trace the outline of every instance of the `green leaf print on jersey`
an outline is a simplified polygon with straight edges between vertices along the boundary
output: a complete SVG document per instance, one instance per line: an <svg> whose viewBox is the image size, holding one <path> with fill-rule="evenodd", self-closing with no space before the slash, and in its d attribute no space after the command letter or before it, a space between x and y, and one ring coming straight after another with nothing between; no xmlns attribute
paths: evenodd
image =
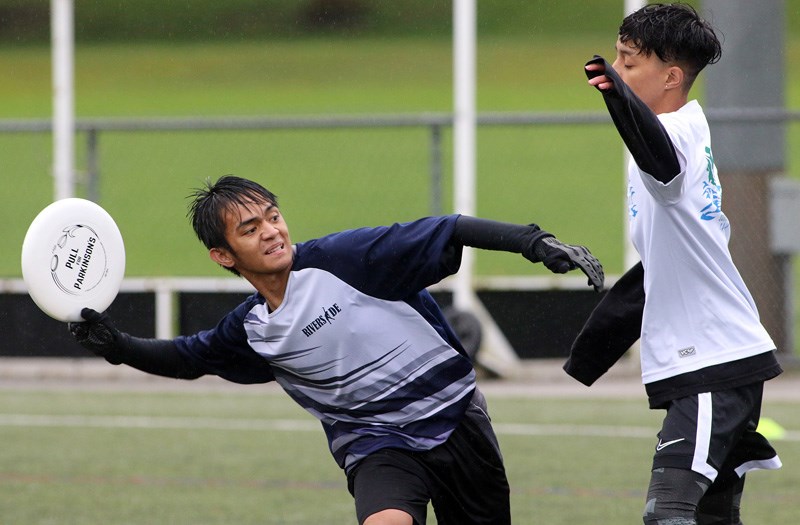
<svg viewBox="0 0 800 525"><path fill-rule="evenodd" d="M709 221L717 218L722 214L721 205L721 200L722 188L717 182L715 175L715 166L711 148L707 146L705 149L707 164L707 180L703 182L703 195L710 202L700 210L700 219Z"/></svg>

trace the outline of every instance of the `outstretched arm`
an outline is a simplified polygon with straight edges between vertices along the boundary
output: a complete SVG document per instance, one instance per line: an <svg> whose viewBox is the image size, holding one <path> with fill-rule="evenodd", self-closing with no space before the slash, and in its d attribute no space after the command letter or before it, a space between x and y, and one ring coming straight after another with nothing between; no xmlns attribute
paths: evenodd
<svg viewBox="0 0 800 525"><path fill-rule="evenodd" d="M585 71L590 84L601 92L609 112L624 142L640 169L666 185L680 173L681 169L672 141L657 116L624 82L610 64L600 56L596 56L585 65Z"/></svg>
<svg viewBox="0 0 800 525"><path fill-rule="evenodd" d="M578 267L588 276L588 283L598 291L602 290L604 279L602 264L585 247L564 244L549 233L540 229L538 225L532 224L526 226L471 217L462 215L457 219L452 240L461 245L490 250L498 250L519 253L532 262L541 262L554 273L565 273Z"/></svg>
<svg viewBox="0 0 800 525"><path fill-rule="evenodd" d="M204 374L188 365L181 357L173 340L138 338L118 330L106 313L101 313L85 307L80 313L86 322L69 323L68 328L79 344L113 364L125 364L151 374L182 379L196 379Z"/></svg>

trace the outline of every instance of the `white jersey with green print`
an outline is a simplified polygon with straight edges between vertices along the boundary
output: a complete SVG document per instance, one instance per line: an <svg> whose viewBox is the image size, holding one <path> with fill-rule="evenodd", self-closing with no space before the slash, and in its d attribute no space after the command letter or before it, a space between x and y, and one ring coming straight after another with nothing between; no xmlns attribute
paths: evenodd
<svg viewBox="0 0 800 525"><path fill-rule="evenodd" d="M641 343L642 378L645 384L708 367L772 351L776 347L760 321L756 306L731 258L728 246L731 226L721 208L722 190L713 158L708 124L701 106L693 100L677 111L658 115L674 145L682 172L666 185L640 170L632 160L628 168L628 206L631 238L644 264L646 300L643 319Z"/></svg>

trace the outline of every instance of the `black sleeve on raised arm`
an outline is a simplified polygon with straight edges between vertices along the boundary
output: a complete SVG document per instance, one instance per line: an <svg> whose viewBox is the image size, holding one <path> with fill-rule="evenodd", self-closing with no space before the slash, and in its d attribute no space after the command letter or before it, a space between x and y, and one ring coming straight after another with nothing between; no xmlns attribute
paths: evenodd
<svg viewBox="0 0 800 525"><path fill-rule="evenodd" d="M545 237L552 237L553 235L539 228L536 224L520 225L462 215L457 218L452 240L462 245L482 249L503 251L522 254L532 258L536 241Z"/></svg>
<svg viewBox="0 0 800 525"><path fill-rule="evenodd" d="M596 56L587 64L604 63L606 72L585 71L590 79L603 73L613 81L614 89L600 90L612 119L620 135L635 161L641 170L663 183L668 183L680 173L681 169L672 141L656 114L627 86L610 64L600 56Z"/></svg>

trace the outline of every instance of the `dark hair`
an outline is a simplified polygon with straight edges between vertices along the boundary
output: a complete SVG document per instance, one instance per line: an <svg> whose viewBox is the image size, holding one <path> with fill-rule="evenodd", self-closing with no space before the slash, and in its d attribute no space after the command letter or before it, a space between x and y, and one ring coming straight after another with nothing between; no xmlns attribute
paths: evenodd
<svg viewBox="0 0 800 525"><path fill-rule="evenodd" d="M226 212L232 210L237 206L242 205L246 206L253 203L268 203L278 206L277 196L256 182L230 175L226 175L220 178L213 184L207 179L203 187L194 189L188 198L192 199L187 214L190 218L194 230L198 238L208 249L217 248L232 250L225 236L226 229L225 220ZM232 272L239 275L234 269L228 268Z"/></svg>
<svg viewBox="0 0 800 525"><path fill-rule="evenodd" d="M690 87L702 69L707 65L717 62L721 56L721 44L712 26L698 14L694 8L686 4L676 3L674 4L654 4L648 5L627 16L623 21L619 30L619 41L631 44L647 57L654 53L664 62L674 62L680 65L687 77L686 88Z"/></svg>

